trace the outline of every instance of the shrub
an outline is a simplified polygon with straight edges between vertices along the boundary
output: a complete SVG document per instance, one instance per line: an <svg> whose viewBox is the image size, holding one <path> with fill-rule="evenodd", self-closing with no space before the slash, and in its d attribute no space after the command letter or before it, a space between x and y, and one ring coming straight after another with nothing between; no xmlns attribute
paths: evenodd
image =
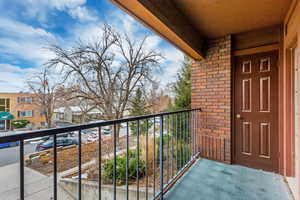
<svg viewBox="0 0 300 200"><path fill-rule="evenodd" d="M116 169L116 181L121 184L125 182L126 176L126 155L122 155L124 156L118 156L116 159L116 164L117 162ZM128 179L131 180L135 179L137 174L137 162L138 160L136 152L130 150L129 154L128 173ZM110 180L114 179L113 178L114 164L114 159L110 159L105 162L103 166L104 170L104 178ZM138 171L139 173L139 177L143 177L145 174L145 163L140 157L139 163L139 167Z"/></svg>
<svg viewBox="0 0 300 200"><path fill-rule="evenodd" d="M27 120L15 120L13 121L12 122L12 127L17 129L18 128L25 128L26 126L27 125L31 122Z"/></svg>
<svg viewBox="0 0 300 200"><path fill-rule="evenodd" d="M154 156L154 154L153 156L155 150L154 147L154 137L150 136L148 136L148 150L146 149L147 145L146 141L147 137L143 135L140 136L140 140L141 156L142 160L146 161L146 153L148 153L148 174L151 174L153 170Z"/></svg>
<svg viewBox="0 0 300 200"><path fill-rule="evenodd" d="M140 120L140 133L138 134L143 135L145 135L147 131L149 132L151 127L153 126L153 122L152 120L148 120L148 123L147 120ZM130 128L131 132L133 135L137 135L138 129L137 125L137 121L135 121L130 123Z"/></svg>
<svg viewBox="0 0 300 200"><path fill-rule="evenodd" d="M163 135L163 145L165 145L171 140L171 136L165 135ZM160 137L157 137L155 140L157 146L159 147L160 143Z"/></svg>
<svg viewBox="0 0 300 200"><path fill-rule="evenodd" d="M181 140L181 141L179 140L177 144L174 144L174 150L173 157L175 160L177 167L177 169L181 169L180 168L182 164L185 165L189 160L189 155L191 155L191 152L190 145L186 146L186 141Z"/></svg>

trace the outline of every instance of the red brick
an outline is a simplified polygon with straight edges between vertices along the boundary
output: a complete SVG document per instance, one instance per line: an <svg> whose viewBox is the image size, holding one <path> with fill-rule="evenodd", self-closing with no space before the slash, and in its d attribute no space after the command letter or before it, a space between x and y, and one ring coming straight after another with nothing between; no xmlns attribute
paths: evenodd
<svg viewBox="0 0 300 200"><path fill-rule="evenodd" d="M224 37L210 40L208 44L208 49L206 59L199 61L193 61L192 66L192 107L197 108L202 108L203 112L199 120L200 120L201 125L198 129L199 144L202 148L199 148L201 154L205 157L229 163L231 162L231 120L230 116L231 114L231 36L226 36ZM206 153L213 151L213 156Z"/></svg>

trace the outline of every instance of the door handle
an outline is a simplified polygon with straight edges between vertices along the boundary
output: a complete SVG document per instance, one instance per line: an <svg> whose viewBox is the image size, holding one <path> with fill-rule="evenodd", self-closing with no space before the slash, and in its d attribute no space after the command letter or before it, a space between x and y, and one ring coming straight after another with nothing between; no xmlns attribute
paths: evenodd
<svg viewBox="0 0 300 200"><path fill-rule="evenodd" d="M236 114L236 118L238 119L242 119L241 115L240 114Z"/></svg>

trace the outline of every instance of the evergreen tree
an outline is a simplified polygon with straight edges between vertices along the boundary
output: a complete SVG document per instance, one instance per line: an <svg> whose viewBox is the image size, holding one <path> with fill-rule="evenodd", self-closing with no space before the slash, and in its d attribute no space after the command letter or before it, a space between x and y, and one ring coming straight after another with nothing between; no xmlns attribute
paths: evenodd
<svg viewBox="0 0 300 200"><path fill-rule="evenodd" d="M171 110L190 109L191 107L191 60L189 57L185 56L181 69L177 75L177 79L173 86L173 90L175 94L175 98L174 105L170 106Z"/></svg>
<svg viewBox="0 0 300 200"><path fill-rule="evenodd" d="M147 108L147 103L145 98L144 98L142 90L139 88L138 88L134 97L131 104L130 113L131 116L138 116L143 115L150 114L150 113ZM140 120L140 134L145 133L145 132L147 128L147 124L145 120ZM130 123L130 128L133 134L137 134L137 122L135 121ZM149 124L149 128L151 125L152 124Z"/></svg>
<svg viewBox="0 0 300 200"><path fill-rule="evenodd" d="M185 109L190 109L191 107L191 66L192 68L191 61L192 61L189 57L185 56L184 60L181 67L180 71L178 72L176 81L172 86L173 91L175 96L174 99L174 103L168 105L169 110L172 111L180 110ZM179 145L174 148L176 148L175 152L177 152L177 164L179 164L184 157L183 153L181 152L184 152L185 139L179 139L178 142ZM190 137L187 129L182 129L181 131L177 131L172 128L171 131L173 135L179 138L186 138L186 136ZM174 125L176 127L180 126L181 127L187 127L189 122L189 120L183 120L182 125L179 120L175 120ZM182 119L187 119L187 115L180 117L186 117Z"/></svg>

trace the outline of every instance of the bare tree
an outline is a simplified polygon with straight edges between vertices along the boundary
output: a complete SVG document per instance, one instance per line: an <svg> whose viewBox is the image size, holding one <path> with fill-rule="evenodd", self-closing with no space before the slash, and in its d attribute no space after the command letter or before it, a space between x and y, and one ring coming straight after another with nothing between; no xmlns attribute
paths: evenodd
<svg viewBox="0 0 300 200"><path fill-rule="evenodd" d="M49 128L51 128L52 124L52 118L55 104L60 96L63 95L59 92L59 88L62 86L57 82L57 79L53 78L49 69L47 68L42 68L41 72L38 72L33 75L26 83L27 86L30 92L34 93L34 99L33 103L37 105L37 107L39 107L41 115L44 115L46 120L47 126Z"/></svg>
<svg viewBox="0 0 300 200"><path fill-rule="evenodd" d="M155 113L159 112L159 108L158 110L159 104L159 87L158 83L154 82L152 83L147 96L147 100L149 108L149 109L152 114Z"/></svg>
<svg viewBox="0 0 300 200"><path fill-rule="evenodd" d="M154 69L158 67L159 63L162 58L161 54L152 49L148 49L146 45L147 37L145 37L141 40L133 40L125 34L121 34L114 30L108 25L104 25L102 32L97 40L89 42L79 41L75 47L67 49L54 45L49 48L56 56L47 63L47 66L60 68L65 80L71 84L76 85L75 97L79 97L92 102L100 111L103 115L103 118L109 120L123 117L125 112L128 108L128 103L135 89L143 85L147 80L151 80L151 75Z"/></svg>
<svg viewBox="0 0 300 200"><path fill-rule="evenodd" d="M93 104L93 102L90 102L83 98L76 99L79 100L75 102L77 102L77 106L79 107L80 111L80 123L84 123L92 119L89 115L90 112L94 110L95 110L96 107Z"/></svg>

